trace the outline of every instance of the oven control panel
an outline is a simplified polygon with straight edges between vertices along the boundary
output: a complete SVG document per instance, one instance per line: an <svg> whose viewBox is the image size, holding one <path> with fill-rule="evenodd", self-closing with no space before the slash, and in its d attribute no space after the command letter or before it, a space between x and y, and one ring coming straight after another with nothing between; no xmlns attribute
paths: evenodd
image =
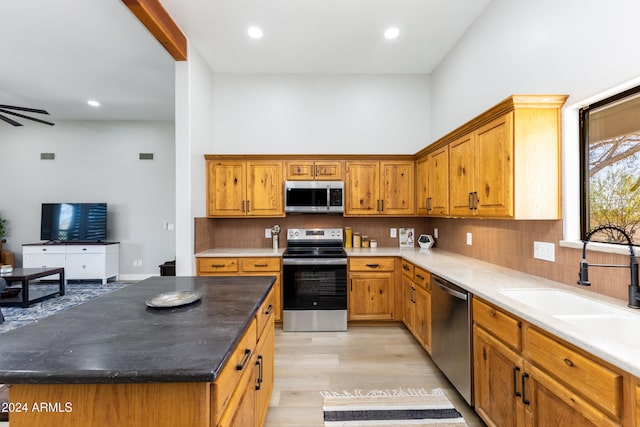
<svg viewBox="0 0 640 427"><path fill-rule="evenodd" d="M288 229L287 234L287 241L302 240L322 241L325 240L342 240L343 236L343 229L339 228L331 228L323 229L318 228L314 229Z"/></svg>

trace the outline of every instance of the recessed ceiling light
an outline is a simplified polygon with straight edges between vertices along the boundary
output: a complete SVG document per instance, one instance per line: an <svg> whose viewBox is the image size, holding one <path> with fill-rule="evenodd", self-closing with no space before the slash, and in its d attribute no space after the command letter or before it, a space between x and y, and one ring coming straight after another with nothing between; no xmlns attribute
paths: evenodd
<svg viewBox="0 0 640 427"><path fill-rule="evenodd" d="M258 39L262 38L263 34L263 32L261 28L255 26L251 26L253 27L248 28L248 34L251 38Z"/></svg>
<svg viewBox="0 0 640 427"><path fill-rule="evenodd" d="M92 106L93 107L99 107L100 105L100 103L98 101L94 100L91 100L87 101L88 105Z"/></svg>
<svg viewBox="0 0 640 427"><path fill-rule="evenodd" d="M398 28L394 27L390 27L392 28L388 28L385 32L384 35L386 39L394 39L398 37L399 33L399 32Z"/></svg>

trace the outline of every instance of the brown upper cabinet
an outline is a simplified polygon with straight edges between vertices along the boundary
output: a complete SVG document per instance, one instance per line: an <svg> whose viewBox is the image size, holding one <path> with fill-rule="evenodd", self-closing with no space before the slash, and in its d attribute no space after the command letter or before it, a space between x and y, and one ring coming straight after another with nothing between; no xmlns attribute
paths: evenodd
<svg viewBox="0 0 640 427"><path fill-rule="evenodd" d="M283 195L283 184L282 161L207 160L207 216L212 217L229 217L262 216L275 217L284 216Z"/></svg>
<svg viewBox="0 0 640 427"><path fill-rule="evenodd" d="M293 161L285 161L285 172L286 180L333 180L338 181L343 179L343 162L341 161L324 160L320 161L306 160L297 160Z"/></svg>
<svg viewBox="0 0 640 427"><path fill-rule="evenodd" d="M365 215L394 215L399 216L415 214L415 178L414 169L416 164L411 160L367 161L347 161L345 185L346 190L345 203L345 216L350 215L358 216Z"/></svg>
<svg viewBox="0 0 640 427"><path fill-rule="evenodd" d="M419 158L416 162L416 202L418 215L439 216L448 216L449 212L449 156L448 147L444 146Z"/></svg>
<svg viewBox="0 0 640 427"><path fill-rule="evenodd" d="M429 188L442 186L431 183L433 165L430 160L441 150L448 146L448 171L449 211L447 215L454 217L479 217L517 219L561 219L560 167L561 161L560 110L567 97L563 95L514 95L444 137L418 154L419 158L428 157ZM442 215L436 208L436 204L432 204L433 210L426 201L427 215Z"/></svg>

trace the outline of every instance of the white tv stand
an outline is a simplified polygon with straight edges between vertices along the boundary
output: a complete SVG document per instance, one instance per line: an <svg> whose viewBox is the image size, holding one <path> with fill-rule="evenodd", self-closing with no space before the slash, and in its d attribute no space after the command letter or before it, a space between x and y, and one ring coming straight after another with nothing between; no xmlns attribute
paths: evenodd
<svg viewBox="0 0 640 427"><path fill-rule="evenodd" d="M65 271L65 280L101 280L103 284L111 277L117 278L119 274L119 242L98 242L94 243L78 242L35 243L23 245L23 268L48 268L63 267Z"/></svg>

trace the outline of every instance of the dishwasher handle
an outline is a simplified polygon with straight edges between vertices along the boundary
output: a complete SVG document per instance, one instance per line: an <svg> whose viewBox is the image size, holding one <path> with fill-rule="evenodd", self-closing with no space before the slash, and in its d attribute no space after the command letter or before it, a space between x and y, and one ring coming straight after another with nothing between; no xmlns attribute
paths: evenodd
<svg viewBox="0 0 640 427"><path fill-rule="evenodd" d="M449 284L445 282L441 279L436 276L432 276L434 282L438 285L441 290L458 299L466 301L468 298L468 294L451 288Z"/></svg>

